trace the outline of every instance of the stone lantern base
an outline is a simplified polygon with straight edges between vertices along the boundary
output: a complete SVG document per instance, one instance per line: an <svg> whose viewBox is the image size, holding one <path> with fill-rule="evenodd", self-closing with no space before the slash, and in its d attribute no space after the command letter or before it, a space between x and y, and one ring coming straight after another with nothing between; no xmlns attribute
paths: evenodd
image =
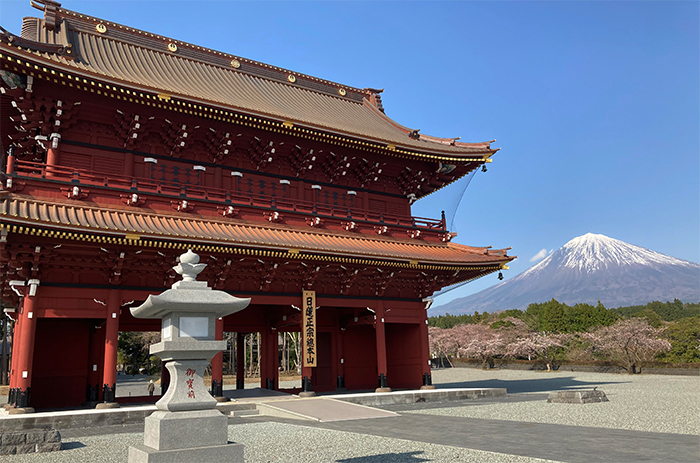
<svg viewBox="0 0 700 463"><path fill-rule="evenodd" d="M129 448L129 462L146 463L190 463L199 461L203 462L216 461L238 463L244 463L244 444L232 444L225 445L187 449L161 451L157 451L149 447L142 445L133 446Z"/></svg>
<svg viewBox="0 0 700 463"><path fill-rule="evenodd" d="M158 410L145 419L144 438L144 445L133 446L129 448L129 463L190 463L196 461L221 461L239 463L244 463L244 444L228 443L227 426L227 417L217 410L205 410L174 412L168 412Z"/></svg>

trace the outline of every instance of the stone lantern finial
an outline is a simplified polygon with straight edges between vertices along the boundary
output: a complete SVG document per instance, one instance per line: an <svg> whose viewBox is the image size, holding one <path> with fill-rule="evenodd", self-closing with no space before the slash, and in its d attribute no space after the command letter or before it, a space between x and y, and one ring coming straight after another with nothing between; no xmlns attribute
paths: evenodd
<svg viewBox="0 0 700 463"><path fill-rule="evenodd" d="M189 248L188 251L180 256L180 263L176 266L172 268L183 277L183 281L196 281L197 276L206 266L206 264L199 264L200 257Z"/></svg>

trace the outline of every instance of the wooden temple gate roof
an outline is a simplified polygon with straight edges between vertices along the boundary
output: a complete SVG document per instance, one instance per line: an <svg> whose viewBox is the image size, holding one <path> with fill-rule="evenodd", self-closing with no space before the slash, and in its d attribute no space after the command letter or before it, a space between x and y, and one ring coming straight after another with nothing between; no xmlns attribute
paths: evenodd
<svg viewBox="0 0 700 463"><path fill-rule="evenodd" d="M506 251L471 247L453 243L429 243L368 236L354 236L352 232L342 233L280 225L259 225L228 220L212 220L185 214L166 215L123 209L113 209L73 203L52 202L14 195L10 198L0 199L0 214L6 227L12 231L89 241L120 242L124 244L143 244L157 247L162 246L163 240L196 243L200 245L228 247L235 246L246 248L273 250L301 258L299 252L357 259L378 259L388 261L399 261L403 264L455 267L476 266L501 266L515 258L506 255ZM102 235L98 240L93 235Z"/></svg>
<svg viewBox="0 0 700 463"><path fill-rule="evenodd" d="M379 95L380 90L354 88L175 40L60 8L60 4L44 0L45 18L25 18L21 37L2 31L0 45L5 50L65 71L79 83L87 77L123 86L152 94L133 93L135 97L164 100L179 99L186 101L183 107L187 110L219 113L218 108L271 119L285 127L309 128L356 139L401 154L415 156L437 156L444 160L471 160L485 162L497 149L491 148L490 142L474 143L457 142L458 138L440 138L423 135L416 130L402 126L385 115Z"/></svg>

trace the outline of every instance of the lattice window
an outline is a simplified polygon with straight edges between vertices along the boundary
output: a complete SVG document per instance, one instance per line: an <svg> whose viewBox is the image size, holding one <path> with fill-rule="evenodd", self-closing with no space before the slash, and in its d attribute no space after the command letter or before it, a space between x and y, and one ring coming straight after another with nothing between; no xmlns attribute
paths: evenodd
<svg viewBox="0 0 700 463"><path fill-rule="evenodd" d="M152 164L150 177L152 180L187 185L200 185L200 173L189 166L168 165L162 164Z"/></svg>

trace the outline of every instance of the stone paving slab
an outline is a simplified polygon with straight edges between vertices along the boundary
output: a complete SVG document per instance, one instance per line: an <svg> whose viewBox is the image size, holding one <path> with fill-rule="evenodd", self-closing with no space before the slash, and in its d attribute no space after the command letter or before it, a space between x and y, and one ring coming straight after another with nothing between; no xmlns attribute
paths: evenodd
<svg viewBox="0 0 700 463"><path fill-rule="evenodd" d="M262 415L283 417L287 418L325 422L393 417L398 416L398 413L327 398L310 398L308 399L300 399L262 403L258 404L258 409Z"/></svg>

